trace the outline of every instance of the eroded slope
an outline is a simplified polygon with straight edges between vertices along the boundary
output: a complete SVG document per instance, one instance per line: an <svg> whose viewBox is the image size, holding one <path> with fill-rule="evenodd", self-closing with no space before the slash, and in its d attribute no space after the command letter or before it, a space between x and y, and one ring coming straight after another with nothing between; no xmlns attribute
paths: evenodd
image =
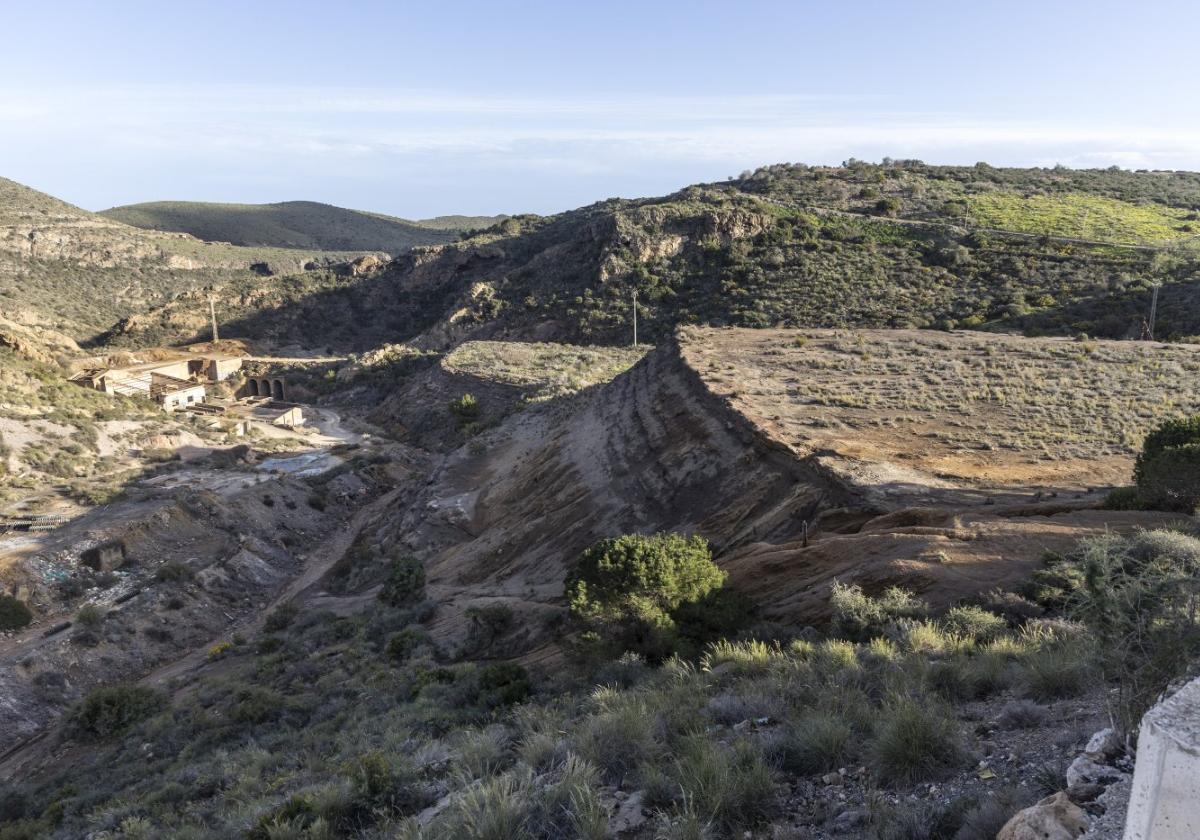
<svg viewBox="0 0 1200 840"><path fill-rule="evenodd" d="M1124 343L1086 343L953 334L874 331L859 333L687 329L617 379L567 400L527 410L448 456L415 506L401 512L375 536L382 543L398 543L425 561L442 638L465 643L468 608L498 601L543 617L519 624L527 650L548 638L561 608L562 578L581 550L597 539L626 532L693 531L708 537L734 585L752 596L766 615L798 624L821 619L829 583L836 577L858 579L873 587L905 582L942 604L1022 577L1046 550L1064 549L1086 534L1165 522L1163 515L1096 511L1104 493L1096 488L1128 481L1134 447L1157 419L1194 408L1195 348Z"/></svg>

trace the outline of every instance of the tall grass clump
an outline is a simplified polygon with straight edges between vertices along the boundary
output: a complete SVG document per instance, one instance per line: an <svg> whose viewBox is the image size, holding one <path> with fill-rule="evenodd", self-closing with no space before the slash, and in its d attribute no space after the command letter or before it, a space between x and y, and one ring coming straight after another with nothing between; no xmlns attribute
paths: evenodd
<svg viewBox="0 0 1200 840"><path fill-rule="evenodd" d="M830 596L832 615L830 630L835 635L851 641L865 642L875 637L887 635L899 621L920 619L928 615L928 605L912 593L897 587L891 587L876 598L867 595L859 585L834 582Z"/></svg>
<svg viewBox="0 0 1200 840"><path fill-rule="evenodd" d="M957 722L938 704L930 702L928 698L915 699L906 697L892 699L881 708L869 751L872 768L884 782L905 784L944 776L962 765L966 755Z"/></svg>

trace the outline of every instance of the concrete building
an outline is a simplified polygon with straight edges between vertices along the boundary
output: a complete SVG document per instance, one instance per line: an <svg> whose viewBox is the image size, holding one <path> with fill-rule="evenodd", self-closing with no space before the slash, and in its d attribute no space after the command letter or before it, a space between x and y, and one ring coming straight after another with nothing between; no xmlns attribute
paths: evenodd
<svg viewBox="0 0 1200 840"><path fill-rule="evenodd" d="M189 373L194 376L202 376L213 382L224 381L242 369L242 359L236 356L217 354L203 354L189 360Z"/></svg>
<svg viewBox="0 0 1200 840"><path fill-rule="evenodd" d="M286 428L293 429L303 425L305 421L302 410L299 406L294 406L283 407L271 422L275 425Z"/></svg>
<svg viewBox="0 0 1200 840"><path fill-rule="evenodd" d="M251 399L229 407L229 411L246 418L288 429L295 429L305 425L305 417L301 406L294 404L278 402L272 399L263 399L255 400Z"/></svg>
<svg viewBox="0 0 1200 840"><path fill-rule="evenodd" d="M206 396L205 384L186 380L182 380L169 376L152 372L150 397L169 412L184 408L190 405L204 403Z"/></svg>
<svg viewBox="0 0 1200 840"><path fill-rule="evenodd" d="M203 382L196 381L197 372L206 379L240 368L240 359L236 359L237 367L233 368L227 359L223 364L215 364L216 360L183 358L142 363L122 367L85 369L72 376L71 381L106 393L152 399L169 412L204 402L206 394Z"/></svg>

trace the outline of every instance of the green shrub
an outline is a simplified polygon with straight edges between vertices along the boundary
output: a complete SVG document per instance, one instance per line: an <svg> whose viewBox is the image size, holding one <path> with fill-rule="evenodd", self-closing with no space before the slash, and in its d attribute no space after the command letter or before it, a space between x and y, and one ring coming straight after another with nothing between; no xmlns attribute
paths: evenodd
<svg viewBox="0 0 1200 840"><path fill-rule="evenodd" d="M1105 676L1118 681L1119 691L1115 716L1126 732L1134 733L1142 715L1172 681L1188 672L1200 651L1200 539L1172 530L1143 531L1126 538L1109 535L1085 541L1072 558L1081 570L1084 583L1073 602L1072 615L1084 623L1097 650Z"/></svg>
<svg viewBox="0 0 1200 840"><path fill-rule="evenodd" d="M1061 610L1074 600L1084 585L1084 574L1081 564L1072 562L1057 554L1047 554L1045 558L1046 568L1037 570L1032 574L1028 589L1030 597L1042 607L1053 610Z"/></svg>
<svg viewBox="0 0 1200 840"><path fill-rule="evenodd" d="M94 604L87 604L78 610L75 617L75 623L83 627L93 629L103 623L105 616L105 610Z"/></svg>
<svg viewBox="0 0 1200 840"><path fill-rule="evenodd" d="M1200 503L1200 442L1167 448L1157 455L1139 462L1139 493L1147 507L1192 514Z"/></svg>
<svg viewBox="0 0 1200 840"><path fill-rule="evenodd" d="M19 629L31 623L34 616L25 603L10 595L0 593L0 631L14 630Z"/></svg>
<svg viewBox="0 0 1200 840"><path fill-rule="evenodd" d="M1091 668L1088 658L1077 646L1051 643L1029 652L1022 659L1022 675L1027 695L1038 700L1055 700L1079 695L1086 687Z"/></svg>
<svg viewBox="0 0 1200 840"><path fill-rule="evenodd" d="M66 730L70 736L83 740L100 740L121 733L135 723L148 717L167 706L167 697L160 691L140 685L118 685L98 688L89 693L67 718Z"/></svg>
<svg viewBox="0 0 1200 840"><path fill-rule="evenodd" d="M259 724L272 720L282 713L285 707L285 700L278 692L268 689L257 687L248 687L239 691L236 696L236 701L231 710L231 717L237 721L250 724Z"/></svg>
<svg viewBox="0 0 1200 840"><path fill-rule="evenodd" d="M393 634L388 641L385 652L388 658L398 661L402 661L408 658L416 648L428 640L428 636L424 631L410 627Z"/></svg>
<svg viewBox="0 0 1200 840"><path fill-rule="evenodd" d="M494 708L512 705L524 701L530 694L532 689L528 673L524 667L514 663L497 663L483 667L479 672L478 678L482 704L489 708Z"/></svg>
<svg viewBox="0 0 1200 840"><path fill-rule="evenodd" d="M1103 506L1109 510L1146 510L1147 504L1137 486L1115 488L1106 495Z"/></svg>
<svg viewBox="0 0 1200 840"><path fill-rule="evenodd" d="M960 606L951 609L942 617L942 624L951 633L980 642L989 641L1004 632L1008 627L1004 619L977 606Z"/></svg>
<svg viewBox="0 0 1200 840"><path fill-rule="evenodd" d="M1146 438L1135 465L1134 478L1141 498L1148 507L1192 513L1200 502L1200 414L1189 418L1166 421L1153 430Z"/></svg>
<svg viewBox="0 0 1200 840"><path fill-rule="evenodd" d="M451 413L463 423L467 423L477 420L481 413L481 409L477 400L472 394L467 393L450 402L449 407Z"/></svg>
<svg viewBox="0 0 1200 840"><path fill-rule="evenodd" d="M385 603L397 607L406 605L420 598L424 591L425 581L425 573L423 565L418 559L410 555L403 555L391 561L389 565L388 575L379 594L379 599Z"/></svg>
<svg viewBox="0 0 1200 840"><path fill-rule="evenodd" d="M487 779L481 784L467 789L455 802L447 816L445 832L437 836L460 837L464 840L507 840L530 837L529 829L537 786L527 768L517 770Z"/></svg>
<svg viewBox="0 0 1200 840"><path fill-rule="evenodd" d="M963 701L975 698L975 686L967 671L966 659L961 656L929 662L924 674L926 687L939 696L950 701Z"/></svg>
<svg viewBox="0 0 1200 840"><path fill-rule="evenodd" d="M835 581L831 589L830 602L832 612L831 633L852 641L866 642L875 637L884 635L903 619L919 619L928 615L928 606L911 592L895 587L888 588L877 598L869 597L858 584L845 584Z"/></svg>
<svg viewBox="0 0 1200 840"><path fill-rule="evenodd" d="M670 613L674 622L681 653L692 656L709 644L721 639L735 636L749 624L754 614L754 604L750 599L740 593L724 588L712 590L695 602L685 601Z"/></svg>
<svg viewBox="0 0 1200 840"><path fill-rule="evenodd" d="M623 650L633 650L655 659L668 655L674 648L676 641L675 613L682 605L697 602L722 586L726 575L712 560L707 541L697 536L686 538L677 534L662 534L652 536L630 535L604 540L585 551L566 581L566 594L572 615L584 625Z"/></svg>
<svg viewBox="0 0 1200 840"><path fill-rule="evenodd" d="M703 815L716 824L728 830L763 822L770 818L776 804L775 788L770 772L756 752L743 742L730 748L703 735L693 735L686 738L680 747L674 774L685 799L693 801Z"/></svg>
<svg viewBox="0 0 1200 840"><path fill-rule="evenodd" d="M966 757L957 723L936 704L902 697L885 704L879 713L878 722L871 746L871 766L883 781L905 784L943 776L961 765Z"/></svg>
<svg viewBox="0 0 1200 840"><path fill-rule="evenodd" d="M608 781L618 783L652 757L655 747L653 734L654 718L642 702L626 702L587 718L578 737L578 750L598 767Z"/></svg>
<svg viewBox="0 0 1200 840"><path fill-rule="evenodd" d="M830 772L843 765L848 759L852 743L852 729L844 719L830 712L813 711L803 716L792 724L776 732L767 742L764 748L768 758L780 769L790 774L809 775Z"/></svg>
<svg viewBox="0 0 1200 840"><path fill-rule="evenodd" d="M278 837L284 836L301 837L305 829L312 825L317 820L317 810L309 797L297 794L292 796L281 805L262 815L252 828L245 835L248 840L274 840ZM291 831L285 834L285 830Z"/></svg>
<svg viewBox="0 0 1200 840"><path fill-rule="evenodd" d="M281 605L266 616L263 627L264 631L268 633L275 633L283 630L290 626L298 613L298 608L293 602L288 602Z"/></svg>
<svg viewBox="0 0 1200 840"><path fill-rule="evenodd" d="M499 602L468 607L464 613L469 622L467 643L468 651L475 653L479 653L487 650L512 627L514 616L512 607L506 603Z"/></svg>

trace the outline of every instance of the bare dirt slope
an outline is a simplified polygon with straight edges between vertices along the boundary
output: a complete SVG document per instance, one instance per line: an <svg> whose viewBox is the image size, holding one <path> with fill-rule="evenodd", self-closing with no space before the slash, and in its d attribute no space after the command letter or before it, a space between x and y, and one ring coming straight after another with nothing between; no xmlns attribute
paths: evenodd
<svg viewBox="0 0 1200 840"><path fill-rule="evenodd" d="M1103 342L1091 343L900 331L832 332L688 329L613 381L567 400L527 410L448 456L415 506L399 511L378 537L399 542L427 563L431 596L441 605L434 631L465 644L467 608L500 601L546 619L517 622L531 649L548 636L565 572L584 546L622 532L686 531L709 537L735 585L755 597L768 616L801 623L820 619L829 582L836 576L860 579L871 587L907 582L941 603L1022 578L1046 550L1058 550L1091 533L1163 522L1161 515L1094 511L1103 494L1091 488L1128 481L1134 446L1159 417L1197 408L1184 384L1198 375L1196 348Z"/></svg>

